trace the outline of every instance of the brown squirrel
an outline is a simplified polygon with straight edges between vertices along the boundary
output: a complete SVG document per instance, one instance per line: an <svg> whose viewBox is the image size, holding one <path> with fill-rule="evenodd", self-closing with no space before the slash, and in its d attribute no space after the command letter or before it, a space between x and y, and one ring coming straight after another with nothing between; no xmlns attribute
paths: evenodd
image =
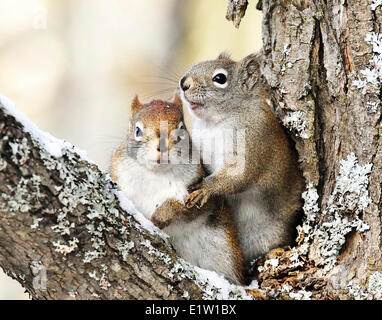
<svg viewBox="0 0 382 320"><path fill-rule="evenodd" d="M112 180L116 182L124 193L134 204L138 210L170 236L170 240L179 256L197 266L215 271L223 275L232 282L239 284L243 284L243 257L238 241L230 209L224 204L224 199L220 198L212 199L206 203L203 209L185 207L184 201L188 193L188 187L201 180L205 174L200 162L193 164L190 160L190 154L192 146L189 136L183 124L182 102L177 95L173 102L154 100L146 104L141 104L136 96L132 103L128 133L126 138L115 151L112 159L111 174Z"/></svg>
<svg viewBox="0 0 382 320"><path fill-rule="evenodd" d="M232 209L241 247L247 263L274 248L289 245L293 242L294 230L297 214L301 206L301 195L304 185L303 178L299 170L295 151L271 109L269 87L261 75L259 62L260 56L253 53L237 63L226 54L221 54L216 60L201 62L190 67L179 83L182 100L187 107L194 120L192 138L201 153L201 157L209 175L201 182L192 187L193 191L185 202L190 208L198 204L201 208L211 198L218 196L226 196ZM236 136L242 138L242 146L236 142L236 151L225 150L224 146ZM226 132L228 132L228 140L224 140L222 149L217 151L216 147ZM236 170L241 159L241 170Z"/></svg>

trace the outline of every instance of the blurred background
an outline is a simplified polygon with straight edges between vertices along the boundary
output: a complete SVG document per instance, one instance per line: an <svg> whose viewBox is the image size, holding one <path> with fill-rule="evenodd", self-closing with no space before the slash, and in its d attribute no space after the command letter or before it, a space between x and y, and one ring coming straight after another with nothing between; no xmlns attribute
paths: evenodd
<svg viewBox="0 0 382 320"><path fill-rule="evenodd" d="M111 154L125 134L130 103L137 92L142 102L157 98L171 98L180 77L190 65L202 60L215 59L221 51L229 51L235 61L250 53L258 50L262 47L261 30L261 12L255 9L255 3L251 2L239 29L234 28L233 24L225 19L227 0L147 0L143 1L125 0L0 0L0 92L15 102L17 107L42 129L87 151L88 156L98 164L102 170L108 170ZM23 288L15 281L4 274L0 267L0 299L29 299Z"/></svg>

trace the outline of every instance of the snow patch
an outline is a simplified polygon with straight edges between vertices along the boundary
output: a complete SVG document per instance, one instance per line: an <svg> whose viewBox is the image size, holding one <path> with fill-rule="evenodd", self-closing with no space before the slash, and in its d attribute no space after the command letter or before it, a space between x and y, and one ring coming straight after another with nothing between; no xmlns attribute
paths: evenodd
<svg viewBox="0 0 382 320"><path fill-rule="evenodd" d="M68 142L64 140L58 139L53 136L47 132L41 130L33 123L21 112L15 108L15 103L0 93L0 105L4 107L5 112L9 115L14 116L23 126L26 132L30 133L33 138L42 145L49 154L57 158L62 157L64 149L70 149L74 152L78 154L85 160L89 162L94 163L87 158L86 152L75 147Z"/></svg>
<svg viewBox="0 0 382 320"><path fill-rule="evenodd" d="M371 4L371 8L374 12L378 6L382 5L382 0L373 0Z"/></svg>
<svg viewBox="0 0 382 320"><path fill-rule="evenodd" d="M161 230L158 228L139 211L136 209L132 201L126 197L122 191L118 190L113 190L114 195L115 194L119 201L121 208L130 213L134 218L144 229L148 231L152 234L154 235L158 235L163 239L165 240L169 238L169 236Z"/></svg>
<svg viewBox="0 0 382 320"><path fill-rule="evenodd" d="M247 287L240 286L232 284L222 276L213 271L200 268L190 264L190 263L178 257L178 261L174 263L172 258L153 247L149 240L146 240L140 244L149 249L148 253L163 261L165 263L169 265L173 264L168 275L172 280L181 280L186 278L194 281L196 285L200 288L203 294L203 299L209 300L234 299L252 299L254 298L246 293L245 289L255 289L257 282L253 282Z"/></svg>

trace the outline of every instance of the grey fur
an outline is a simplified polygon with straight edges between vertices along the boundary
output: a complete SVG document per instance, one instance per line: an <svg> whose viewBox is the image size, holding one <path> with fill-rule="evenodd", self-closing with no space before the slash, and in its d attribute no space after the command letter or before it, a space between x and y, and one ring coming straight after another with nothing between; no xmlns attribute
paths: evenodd
<svg viewBox="0 0 382 320"><path fill-rule="evenodd" d="M303 186L303 180L297 164L296 154L271 110L269 89L260 72L260 55L252 54L237 63L227 58L197 63L188 70L183 78L185 90L181 89L182 100L194 118L193 139L207 139L226 129L245 129L245 168L243 173L232 176L227 174L229 167L215 163L206 166L209 174L190 197L189 204L193 205L215 195L225 195L231 203L245 260L249 262L273 248L291 244L296 218L296 213L301 207L300 199ZM225 88L219 87L213 81L213 75L221 69L226 70L228 84ZM199 137L197 132L204 128L203 136Z"/></svg>

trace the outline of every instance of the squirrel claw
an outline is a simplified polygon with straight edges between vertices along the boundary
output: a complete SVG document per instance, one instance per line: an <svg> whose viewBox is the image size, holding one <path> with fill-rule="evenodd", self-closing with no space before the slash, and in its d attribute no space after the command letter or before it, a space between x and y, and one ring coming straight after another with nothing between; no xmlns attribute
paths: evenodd
<svg viewBox="0 0 382 320"><path fill-rule="evenodd" d="M198 208L202 208L205 204L208 201L209 197L208 193L204 190L202 189L200 189L193 192L187 197L185 202L187 208L191 208L195 206Z"/></svg>

